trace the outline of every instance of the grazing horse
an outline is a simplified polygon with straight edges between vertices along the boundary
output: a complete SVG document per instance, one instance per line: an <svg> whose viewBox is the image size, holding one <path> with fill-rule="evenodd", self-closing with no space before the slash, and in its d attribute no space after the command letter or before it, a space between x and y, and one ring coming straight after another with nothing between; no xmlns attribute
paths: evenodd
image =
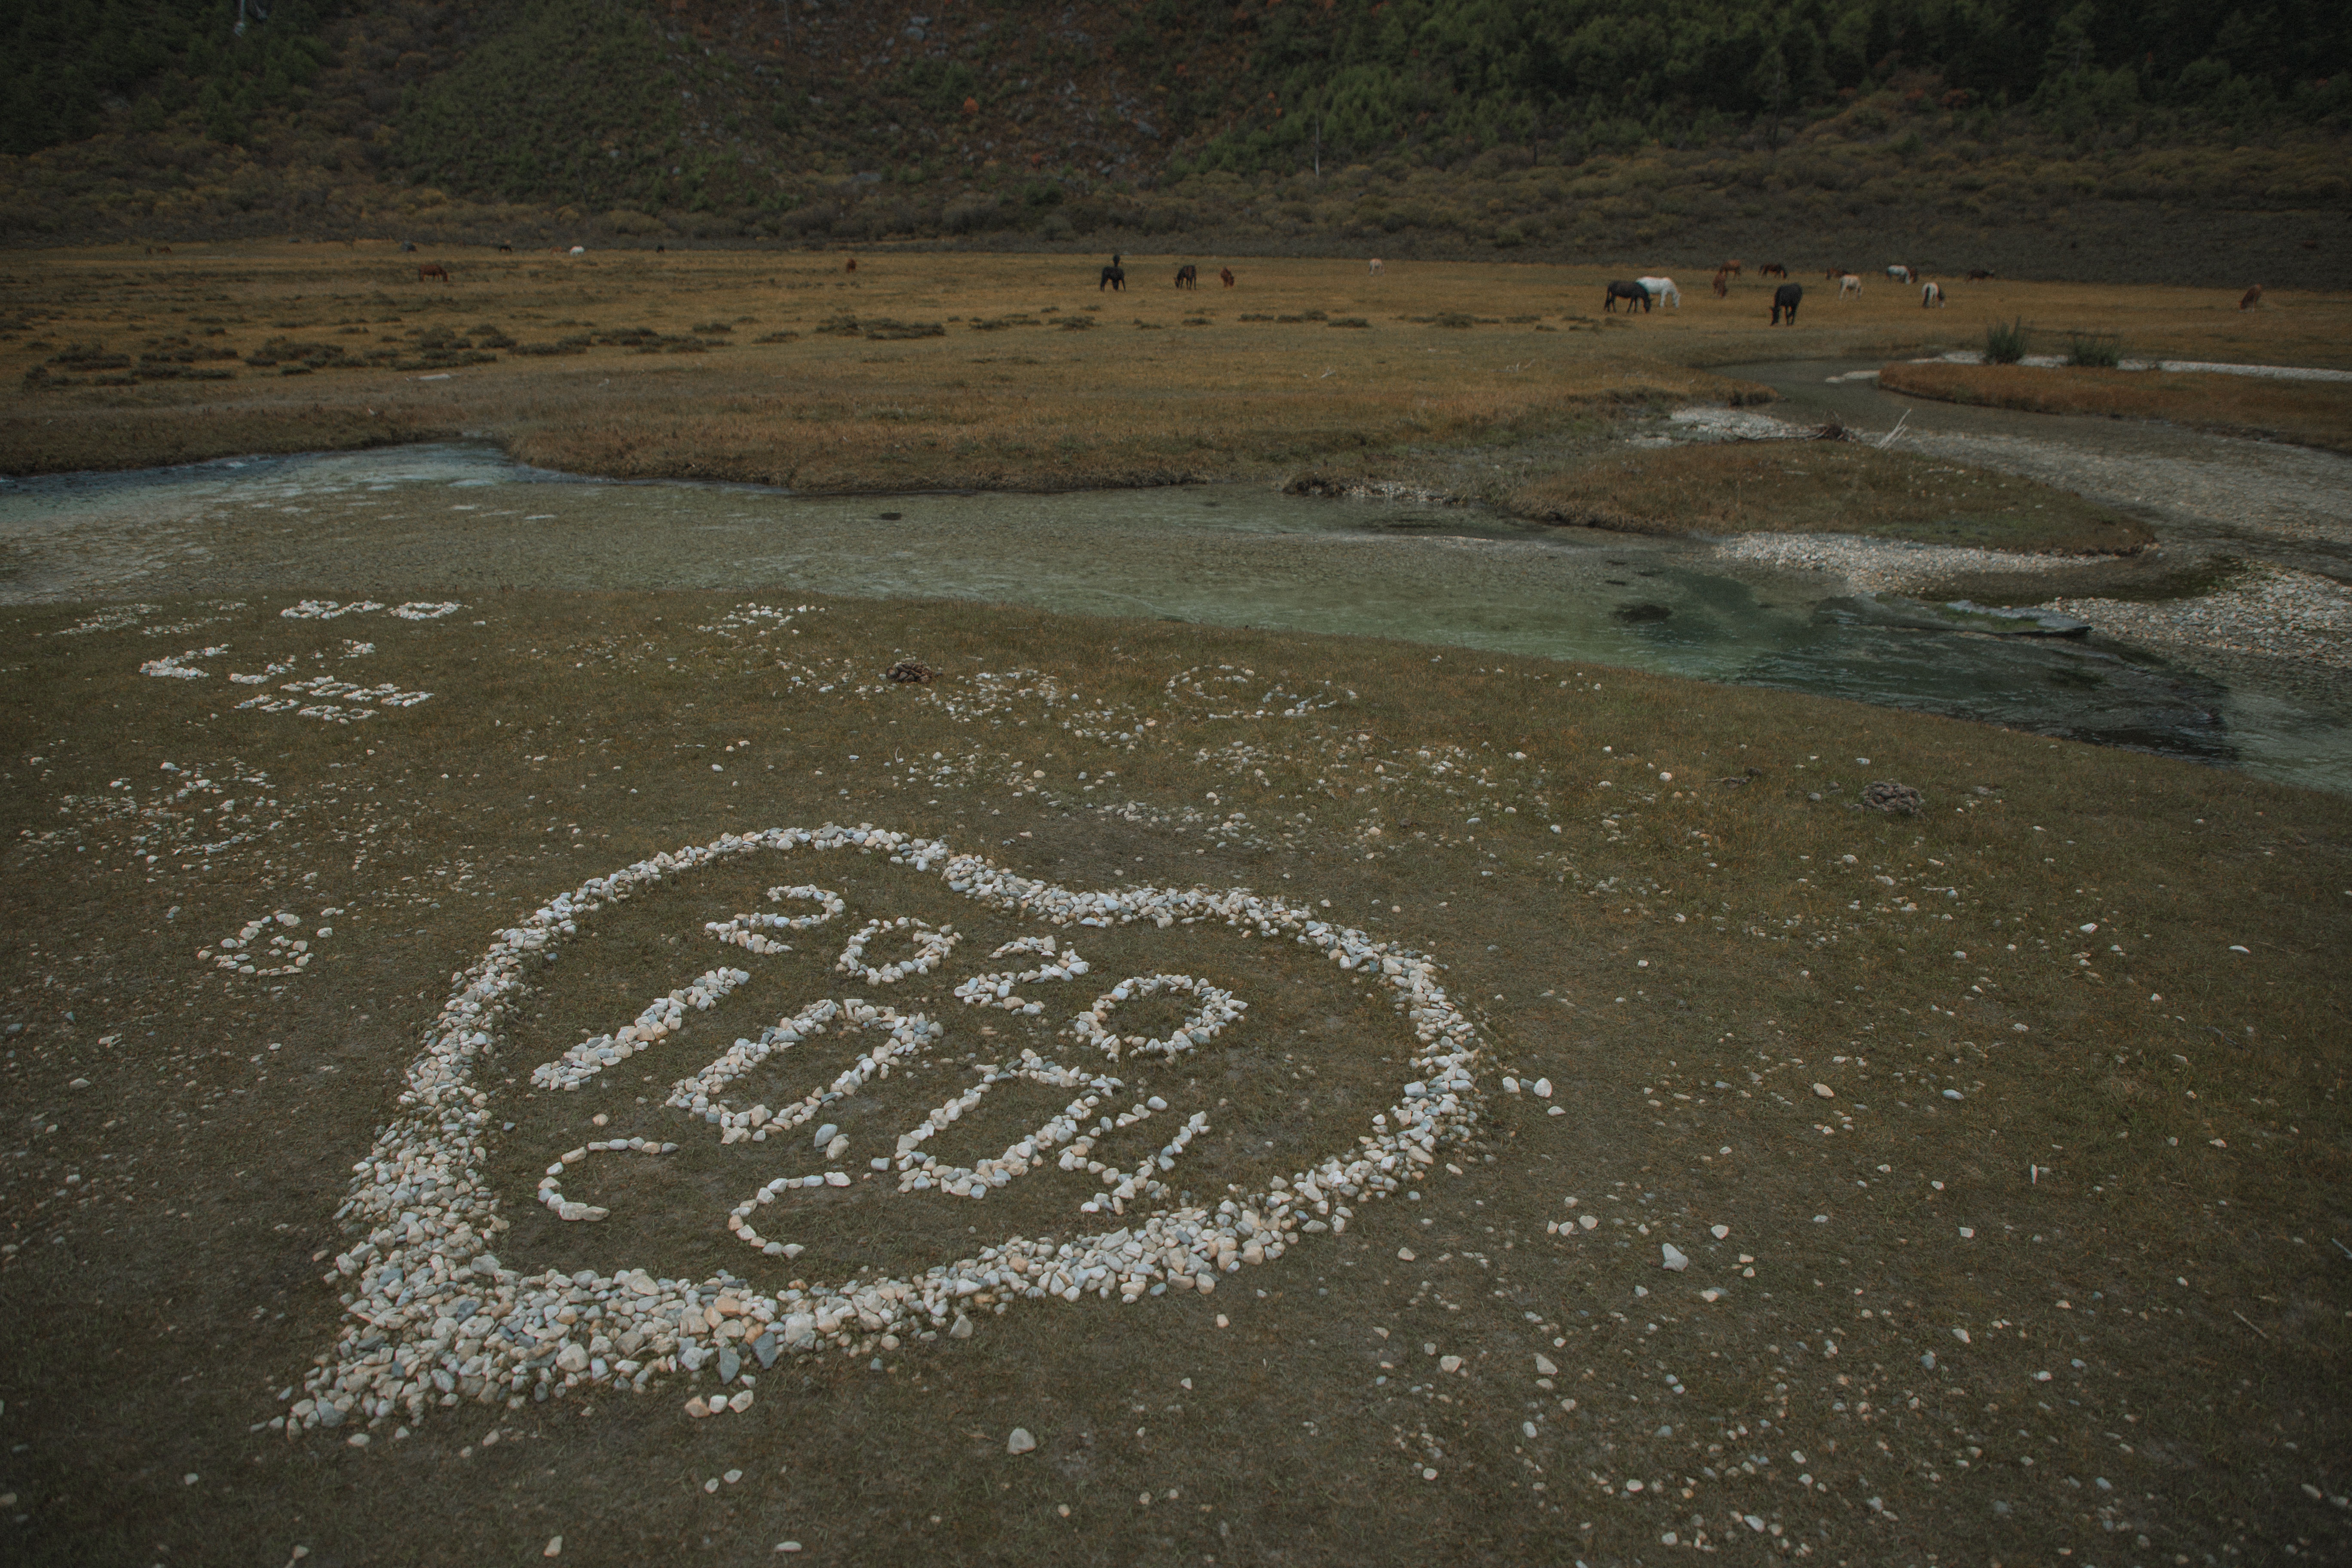
<svg viewBox="0 0 2352 1568"><path fill-rule="evenodd" d="M1188 263L1180 267L1176 272L1174 287L1181 289L1198 289L1198 276L1196 265Z"/></svg>
<svg viewBox="0 0 2352 1568"><path fill-rule="evenodd" d="M427 263L419 265L418 271L420 282L430 280L436 278L448 285L452 280L445 267L436 263Z"/></svg>
<svg viewBox="0 0 2352 1568"><path fill-rule="evenodd" d="M1922 308L1940 308L1946 304L1944 294L1939 283L1931 280L1921 285L1921 297Z"/></svg>
<svg viewBox="0 0 2352 1568"><path fill-rule="evenodd" d="M852 257L846 260L845 271L853 275L857 269L857 262L856 258Z"/></svg>
<svg viewBox="0 0 2352 1568"><path fill-rule="evenodd" d="M1384 273L1384 264L1382 259L1379 258L1370 258L1369 276L1376 278L1382 277Z"/></svg>
<svg viewBox="0 0 2352 1568"><path fill-rule="evenodd" d="M2249 289L2242 298L2238 308L2242 311L2259 307L2263 293L2263 287L2258 284Z"/></svg>
<svg viewBox="0 0 2352 1568"><path fill-rule="evenodd" d="M1646 313L1651 307L1651 297L1647 289L1638 283L1627 281L1612 281L1608 284L1604 302L1604 312L1613 312L1615 303L1620 298L1627 301L1629 314L1637 306Z"/></svg>
<svg viewBox="0 0 2352 1568"><path fill-rule="evenodd" d="M1894 281L1908 284L1916 280L1912 269L1905 265L1888 265L1885 269L1887 277Z"/></svg>
<svg viewBox="0 0 2352 1568"><path fill-rule="evenodd" d="M1794 326L1798 309L1803 295L1802 285L1793 282L1785 282L1777 289L1774 296L1770 324L1779 325L1784 310L1790 325Z"/></svg>
<svg viewBox="0 0 2352 1568"><path fill-rule="evenodd" d="M501 243L497 247L498 252L510 254L512 250L512 245L508 243Z"/></svg>
<svg viewBox="0 0 2352 1568"><path fill-rule="evenodd" d="M1778 263L1770 263L1759 266L1759 278L1779 277L1785 279L1790 276L1785 265Z"/></svg>
<svg viewBox="0 0 2352 1568"><path fill-rule="evenodd" d="M1837 281L1843 277L1848 275L1848 269L1839 266L1832 266L1827 269L1824 276L1826 281Z"/></svg>
<svg viewBox="0 0 2352 1568"><path fill-rule="evenodd" d="M1664 277L1644 277L1635 280L1651 295L1654 300L1661 301L1669 307L1679 309L1679 291L1673 280Z"/></svg>
<svg viewBox="0 0 2352 1568"><path fill-rule="evenodd" d="M1864 289L1861 278L1850 273L1839 276L1840 288L1839 298L1843 300L1851 297L1858 298Z"/></svg>
<svg viewBox="0 0 2352 1568"><path fill-rule="evenodd" d="M1712 285L1714 292L1718 299L1727 297L1729 279L1735 275L1727 268L1719 268L1714 276Z"/></svg>
<svg viewBox="0 0 2352 1568"><path fill-rule="evenodd" d="M1115 254L1110 264L1102 268L1098 284L1098 293L1106 289L1115 291L1123 291L1125 276L1120 256Z"/></svg>
<svg viewBox="0 0 2352 1568"><path fill-rule="evenodd" d="M1230 267L1221 268L1220 276L1223 287L1229 289L1235 287L1236 283L1235 276Z"/></svg>
<svg viewBox="0 0 2352 1568"><path fill-rule="evenodd" d="M1993 279L1997 275L1991 270L1980 268L1973 268L1967 270L1964 276L1968 281L1979 281Z"/></svg>
<svg viewBox="0 0 2352 1568"><path fill-rule="evenodd" d="M1718 271L1735 279L1742 275L1743 262L1737 258L1727 260L1719 267Z"/></svg>

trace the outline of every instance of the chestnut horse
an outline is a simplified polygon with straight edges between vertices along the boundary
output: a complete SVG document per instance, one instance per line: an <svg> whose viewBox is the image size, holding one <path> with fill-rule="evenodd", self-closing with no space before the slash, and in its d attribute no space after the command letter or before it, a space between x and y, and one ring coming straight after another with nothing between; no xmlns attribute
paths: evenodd
<svg viewBox="0 0 2352 1568"><path fill-rule="evenodd" d="M445 267L436 263L420 264L418 270L420 282L437 279L448 285L452 280Z"/></svg>
<svg viewBox="0 0 2352 1568"><path fill-rule="evenodd" d="M1776 276L1785 279L1789 277L1789 271L1785 265L1777 263L1760 265L1759 268L1759 277L1768 278Z"/></svg>
<svg viewBox="0 0 2352 1568"><path fill-rule="evenodd" d="M1223 287L1229 289L1234 287L1236 283L1235 275L1228 266L1221 269L1220 277Z"/></svg>
<svg viewBox="0 0 2352 1568"><path fill-rule="evenodd" d="M2263 293L2263 287L2258 284L2249 289L2242 298L2238 308L2242 310L2251 310L2259 306Z"/></svg>

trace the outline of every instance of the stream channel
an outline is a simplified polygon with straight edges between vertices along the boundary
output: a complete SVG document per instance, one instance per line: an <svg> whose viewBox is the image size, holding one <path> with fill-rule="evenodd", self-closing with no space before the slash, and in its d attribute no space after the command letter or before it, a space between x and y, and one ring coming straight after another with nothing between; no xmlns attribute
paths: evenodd
<svg viewBox="0 0 2352 1568"><path fill-rule="evenodd" d="M477 595L516 590L775 589L858 596L962 598L1078 613L1307 632L1365 635L1800 690L2228 765L2304 786L2352 795L2352 699L2325 681L2218 678L2110 639L1984 635L1897 626L1822 574L1780 572L1724 560L1709 544L1537 527L1477 508L1289 497L1265 486L1226 485L1049 495L985 493L815 499L737 485L591 480L523 468L487 443L461 442L353 453L231 459L172 468L0 481L0 604L114 601L182 595ZM1734 374L1831 389L1847 423L1889 426L1874 385L1825 382L1846 367L1814 363L1736 369Z"/></svg>

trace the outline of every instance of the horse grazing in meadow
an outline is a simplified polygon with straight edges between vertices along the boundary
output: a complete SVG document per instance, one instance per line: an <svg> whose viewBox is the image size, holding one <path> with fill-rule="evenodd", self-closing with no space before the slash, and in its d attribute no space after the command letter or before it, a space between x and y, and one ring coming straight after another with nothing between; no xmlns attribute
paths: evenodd
<svg viewBox="0 0 2352 1568"><path fill-rule="evenodd" d="M1992 270L1980 268L1970 268L1965 272L1964 277L1968 281L1980 281L1992 279L1997 276Z"/></svg>
<svg viewBox="0 0 2352 1568"><path fill-rule="evenodd" d="M1188 263L1178 268L1175 277L1174 286L1179 289L1198 289L1198 272L1195 265Z"/></svg>
<svg viewBox="0 0 2352 1568"><path fill-rule="evenodd" d="M1110 264L1102 268L1098 284L1098 292L1107 289L1123 291L1125 278L1121 257L1115 255Z"/></svg>
<svg viewBox="0 0 2352 1568"><path fill-rule="evenodd" d="M1790 275L1785 264L1776 263L1759 265L1759 278L1778 277L1786 279Z"/></svg>
<svg viewBox="0 0 2352 1568"><path fill-rule="evenodd" d="M2263 287L2258 284L2250 288L2242 298L2238 308L2242 310L2252 310L2259 306L2263 293Z"/></svg>
<svg viewBox="0 0 2352 1568"><path fill-rule="evenodd" d="M1717 298L1727 298L1729 280L1735 275L1727 268L1719 268L1714 276L1712 283L1713 291Z"/></svg>
<svg viewBox="0 0 2352 1568"><path fill-rule="evenodd" d="M1230 289L1236 286L1236 277L1230 267L1221 268L1220 276L1223 288Z"/></svg>
<svg viewBox="0 0 2352 1568"><path fill-rule="evenodd" d="M1736 258L1722 263L1718 269L1719 273L1727 275L1730 278L1737 279L1742 275L1743 262Z"/></svg>
<svg viewBox="0 0 2352 1568"><path fill-rule="evenodd" d="M1622 299L1627 302L1629 314L1637 307L1646 313L1651 308L1651 297L1647 289L1639 283L1627 281L1612 281L1608 284L1604 300L1604 311L1613 313L1615 303Z"/></svg>
<svg viewBox="0 0 2352 1568"><path fill-rule="evenodd" d="M1679 309L1679 291L1673 280L1664 277L1644 277L1636 279L1637 283L1648 292L1654 300L1659 301L1670 308Z"/></svg>
<svg viewBox="0 0 2352 1568"><path fill-rule="evenodd" d="M846 260L845 269L846 273L854 274L857 269L857 262L856 258L852 257Z"/></svg>
<svg viewBox="0 0 2352 1568"><path fill-rule="evenodd" d="M1382 259L1379 258L1370 258L1369 270L1369 276L1378 278L1384 276L1384 264Z"/></svg>
<svg viewBox="0 0 2352 1568"><path fill-rule="evenodd" d="M1848 272L1839 277L1840 289L1838 297L1842 300L1849 298L1858 298L1862 292L1863 285L1861 278Z"/></svg>
<svg viewBox="0 0 2352 1568"><path fill-rule="evenodd" d="M1887 266L1885 270L1887 277L1891 279L1906 285L1916 280L1913 269L1906 266L1897 264Z"/></svg>
<svg viewBox="0 0 2352 1568"><path fill-rule="evenodd" d="M1794 326L1798 310L1803 295L1802 285L1793 282L1784 282L1776 290L1773 301L1770 325L1780 324L1782 314L1785 310L1788 324Z"/></svg>
<svg viewBox="0 0 2352 1568"><path fill-rule="evenodd" d="M443 265L436 263L427 263L419 265L418 271L420 282L437 279L446 284L453 282L449 274Z"/></svg>
<svg viewBox="0 0 2352 1568"><path fill-rule="evenodd" d="M1940 284L1931 280L1921 285L1921 299L1922 308L1941 308L1946 302Z"/></svg>

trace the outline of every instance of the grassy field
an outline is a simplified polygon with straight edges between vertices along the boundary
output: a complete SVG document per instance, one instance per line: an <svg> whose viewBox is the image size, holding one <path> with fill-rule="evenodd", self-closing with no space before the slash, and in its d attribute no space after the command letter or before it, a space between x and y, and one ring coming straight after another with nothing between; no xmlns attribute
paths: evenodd
<svg viewBox="0 0 2352 1568"><path fill-rule="evenodd" d="M2134 554L2154 540L2147 523L2049 486L1849 440L1802 443L1743 443L1640 450L1550 475L1514 493L1507 503L1517 514L1543 521L1638 533L1727 535L1755 531L1843 533L1999 550L2094 555Z"/></svg>
<svg viewBox="0 0 2352 1568"><path fill-rule="evenodd" d="M2352 451L2352 384L2285 382L2228 374L2018 366L1904 363L1885 367L1881 386L1907 395L2043 413L2163 420L2223 434L2285 441L2336 451Z"/></svg>
<svg viewBox="0 0 2352 1568"><path fill-rule="evenodd" d="M2352 363L2352 298L2273 292L2254 313L2215 292L2000 283L1951 286L1948 310L1922 312L1912 291L1874 282L1855 302L1814 281L1796 330L1768 328L1769 285L1749 280L1718 301L1699 275L1682 275L1683 306L1631 320L1600 310L1607 273L1585 267L1398 263L1375 280L1356 262L1192 256L1129 258L1128 291L1101 292L1094 264L1053 258L890 254L824 258L800 254L604 252L580 257L356 247L215 246L152 257L124 250L12 254L0 355L0 470L17 474L185 461L257 450L346 447L472 432L549 468L622 477L742 479L814 491L970 488L1049 489L1288 475L1304 466L1410 480L1467 451L1551 466L1589 449L1618 411L1763 395L1708 368L1772 358L1883 355L1976 344L1991 320L2120 337L2135 353L2332 366ZM1180 261L1198 262L1207 287L1181 292L1170 282ZM418 281L419 262L446 263L454 282Z"/></svg>
<svg viewBox="0 0 2352 1568"><path fill-rule="evenodd" d="M2222 772L1897 712L1523 659L953 606L522 593L399 616L264 600L8 611L6 755L5 1243L0 1249L11 1561L346 1563L535 1560L764 1559L788 1540L814 1560L1321 1562L1659 1561L1699 1544L1815 1561L2272 1561L2347 1550L2341 1256L2351 1142L2342 1041L2352 806ZM446 995L499 931L590 877L730 832L831 821L917 831L1061 886L1248 887L1433 957L1476 1037L1471 1127L1402 1191L1202 1292L1065 1304L995 1286L966 1305L976 1330L782 1355L742 1415L689 1416L716 1384L655 1353L646 1392L557 1374L487 1405L474 1379L405 1412L289 1438L278 1426L319 1363L426 1352L424 1339L346 1318L339 1209ZM1211 1123L1167 1180L1211 1202L1359 1138L1398 1096L1410 1035L1364 980L1247 926L1058 928L1096 966L1037 1017L972 1011L948 990L1028 923L876 856L762 857L586 913L486 1027L477 1217L507 1272L570 1289L593 1333L603 1283L628 1267L742 1295L906 1272L1017 1233L1071 1241L1126 1222L1076 1210L1090 1182L1045 1173L976 1205L856 1179L757 1211L807 1252L769 1258L730 1241L719 1221L750 1185L820 1162L805 1140L726 1147L662 1096L732 1038L842 985L832 955L860 921L907 914L960 929L949 963L885 994L947 1026L927 1063L827 1108L866 1155L1009 1050L1069 1051L1057 1022L1121 974L1187 972L1250 1003L1243 1023L1131 1083ZM583 1091L534 1089L534 1066L723 961L755 973L741 991ZM839 890L846 912L758 958L703 929L801 881ZM568 1191L612 1217L567 1226L530 1198L541 1168L589 1138L677 1140L674 1160L566 1165ZM942 1156L987 1154L1044 1101L1003 1100L939 1137ZM1916 816L1861 808L1878 780L1920 791ZM416 1277L419 1306L501 1290ZM904 657L938 668L929 686L881 679ZM820 1084L856 1045L811 1045ZM1172 1020L1156 1001L1119 1015L1148 1033Z"/></svg>

